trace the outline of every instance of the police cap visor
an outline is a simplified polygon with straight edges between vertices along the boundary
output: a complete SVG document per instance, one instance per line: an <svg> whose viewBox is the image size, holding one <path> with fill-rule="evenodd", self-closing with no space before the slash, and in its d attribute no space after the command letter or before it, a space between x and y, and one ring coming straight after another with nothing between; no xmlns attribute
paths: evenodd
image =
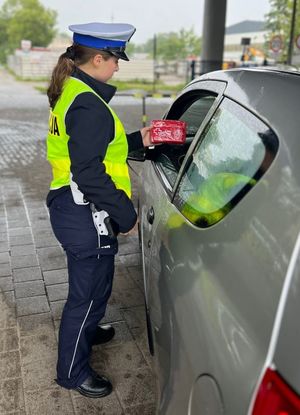
<svg viewBox="0 0 300 415"><path fill-rule="evenodd" d="M102 50L104 50L108 52L114 56L120 59L127 61L129 61L129 59L125 52L125 48L106 48Z"/></svg>

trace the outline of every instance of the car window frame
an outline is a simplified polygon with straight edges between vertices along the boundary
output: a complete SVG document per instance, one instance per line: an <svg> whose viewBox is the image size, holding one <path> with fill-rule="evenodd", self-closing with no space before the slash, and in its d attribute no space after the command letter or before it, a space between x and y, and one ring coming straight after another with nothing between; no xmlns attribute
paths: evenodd
<svg viewBox="0 0 300 415"><path fill-rule="evenodd" d="M192 150L198 142L202 132L210 121L223 99L223 94L227 86L227 82L218 80L204 80L202 81L195 81L187 86L177 98L170 107L163 117L163 119L166 119L175 105L187 95L190 95L192 91L199 96L212 95L216 95L216 99L210 108L199 128L196 133L194 138L187 152L183 162L178 172L176 180L173 187L170 184L163 169L152 159L151 164L171 201L173 201L181 176L184 172L185 166L192 154Z"/></svg>
<svg viewBox="0 0 300 415"><path fill-rule="evenodd" d="M188 170L193 159L192 156L196 148L201 145L201 141L205 139L204 131L209 124L210 120L213 118L214 114L213 114L209 121L201 130L200 135L198 130L197 135L198 135L197 140L193 140L193 148L189 147L189 155L185 158L184 168L182 169L180 177L178 176L175 184L173 188L172 197L171 202L178 212L182 214L179 209L175 201L178 190L179 185L184 175ZM266 171L259 179L259 181L269 169L273 163L277 156L279 151L280 145L280 140L278 135L276 131L267 121L252 110L233 98L224 94L221 98L218 106L215 110L215 113L219 107L220 107L224 100L228 100L232 102L240 107L244 110L248 112L272 131L276 138L278 142L278 147L276 152L271 162ZM201 228L191 222L188 218L183 215L184 219L192 226L198 229L205 230L211 227L204 228L206 227ZM226 215L220 222L228 216ZM242 197L238 203L244 198ZM218 224L219 222L215 223Z"/></svg>

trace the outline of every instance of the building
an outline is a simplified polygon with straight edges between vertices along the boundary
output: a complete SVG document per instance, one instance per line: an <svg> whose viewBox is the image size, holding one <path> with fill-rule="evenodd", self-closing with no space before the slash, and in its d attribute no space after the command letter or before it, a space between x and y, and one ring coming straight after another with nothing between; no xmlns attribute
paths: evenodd
<svg viewBox="0 0 300 415"><path fill-rule="evenodd" d="M264 47L266 40L267 31L265 27L265 22L246 20L227 27L225 31L224 48L224 61L234 61L239 63L243 54L247 54L246 60L250 60L255 63L260 64L264 61ZM242 45L242 40L243 38L245 43L249 42L249 45Z"/></svg>
<svg viewBox="0 0 300 415"><path fill-rule="evenodd" d="M13 54L8 57L7 64L11 71L19 77L23 79L42 80L46 80L50 78L53 69L57 62L59 56L65 51L67 47L71 45L72 41L70 37L63 35L58 35L49 46L48 48L35 47L31 47L31 42L25 41L28 43L23 42L24 47L15 50ZM152 59L146 59L144 56L136 57L128 62L119 61L120 70L114 74L114 80L119 81L132 81L137 79L149 82L153 82L154 76L154 63Z"/></svg>

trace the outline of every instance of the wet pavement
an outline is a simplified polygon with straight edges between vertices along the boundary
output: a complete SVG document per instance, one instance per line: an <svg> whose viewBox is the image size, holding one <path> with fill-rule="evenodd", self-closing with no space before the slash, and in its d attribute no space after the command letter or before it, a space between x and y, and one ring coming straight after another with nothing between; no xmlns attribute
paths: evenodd
<svg viewBox="0 0 300 415"><path fill-rule="evenodd" d="M75 392L62 389L54 382L57 350L57 334L61 313L67 294L68 287L65 255L52 233L45 201L50 179L50 169L45 159L45 137L47 129L48 107L46 97L34 89L33 84L17 82L1 68L0 71L0 305L0 414L37 415L70 414L151 415L155 414L155 384L146 336L140 251L137 236L121 237L113 290L104 321L112 323L116 330L116 336L110 344L94 347L91 364L99 373L107 375L112 381L115 389L110 396L102 399L88 399ZM123 120L128 132L141 127L141 102L137 99L116 97L111 104ZM149 119L159 118L170 104L168 98L158 101L150 100L147 104ZM133 185L136 200L138 178L134 174ZM134 166L138 171L140 166Z"/></svg>

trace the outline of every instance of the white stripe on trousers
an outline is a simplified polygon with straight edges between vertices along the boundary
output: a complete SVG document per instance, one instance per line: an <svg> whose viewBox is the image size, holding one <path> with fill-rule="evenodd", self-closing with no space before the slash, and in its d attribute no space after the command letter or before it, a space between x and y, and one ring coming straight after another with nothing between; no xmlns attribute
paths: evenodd
<svg viewBox="0 0 300 415"><path fill-rule="evenodd" d="M71 373L74 361L75 358L78 345L78 344L82 330L89 313L93 303L93 300L92 300L89 307L83 322L80 328L80 330L77 339L74 351L72 360L69 371L68 376L69 380L71 376Z"/></svg>

